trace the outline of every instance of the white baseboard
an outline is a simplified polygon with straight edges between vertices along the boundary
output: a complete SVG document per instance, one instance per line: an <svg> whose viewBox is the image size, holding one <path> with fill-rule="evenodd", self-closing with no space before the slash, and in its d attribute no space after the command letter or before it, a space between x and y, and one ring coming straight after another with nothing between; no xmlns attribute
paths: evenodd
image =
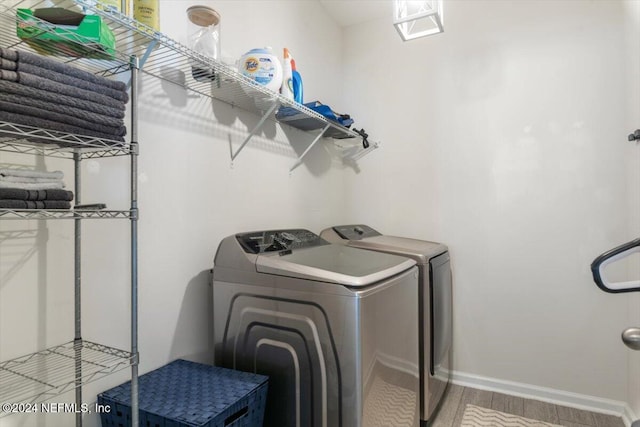
<svg viewBox="0 0 640 427"><path fill-rule="evenodd" d="M613 415L621 417L627 427L637 418L630 407L626 402L618 401L538 386L534 385L503 380L475 375L457 371L452 371L451 382L458 385L484 390L498 392L515 396L543 401L554 404Z"/></svg>

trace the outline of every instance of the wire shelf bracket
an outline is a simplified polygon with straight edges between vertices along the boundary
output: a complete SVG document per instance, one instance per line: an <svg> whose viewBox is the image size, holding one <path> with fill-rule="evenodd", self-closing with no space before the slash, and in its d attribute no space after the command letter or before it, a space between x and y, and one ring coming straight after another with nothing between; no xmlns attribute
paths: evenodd
<svg viewBox="0 0 640 427"><path fill-rule="evenodd" d="M254 127L236 151L237 152L231 154L231 161L233 162L235 159L248 143L265 122L274 112L279 105L279 102L276 100L271 106L263 115L259 121Z"/></svg>
<svg viewBox="0 0 640 427"><path fill-rule="evenodd" d="M302 164L303 159L322 137L325 132L329 129L331 125L327 124L322 130L314 139L301 155L299 156L297 160L294 164L290 169L289 171L290 173Z"/></svg>

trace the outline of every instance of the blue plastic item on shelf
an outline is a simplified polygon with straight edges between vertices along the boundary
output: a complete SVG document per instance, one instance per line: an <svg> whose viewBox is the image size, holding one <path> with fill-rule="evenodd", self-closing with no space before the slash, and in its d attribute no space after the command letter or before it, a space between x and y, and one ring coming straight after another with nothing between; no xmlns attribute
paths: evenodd
<svg viewBox="0 0 640 427"><path fill-rule="evenodd" d="M262 427L266 401L268 377L264 376L196 363L184 360L177 360L169 364L139 377L139 420L141 426L202 427ZM98 395L97 403L108 407L111 411L101 413L102 426L129 426L131 422L131 396L130 381Z"/></svg>
<svg viewBox="0 0 640 427"><path fill-rule="evenodd" d="M301 112L293 107L281 107L276 114L276 119L293 127L308 131L322 128L326 125L322 122ZM329 106L317 101L306 103L302 105L316 112L331 121L348 128L353 122L349 115L335 113ZM325 136L329 136L338 137L338 134L346 136L344 133L336 130L336 132L332 131L330 135L325 133Z"/></svg>

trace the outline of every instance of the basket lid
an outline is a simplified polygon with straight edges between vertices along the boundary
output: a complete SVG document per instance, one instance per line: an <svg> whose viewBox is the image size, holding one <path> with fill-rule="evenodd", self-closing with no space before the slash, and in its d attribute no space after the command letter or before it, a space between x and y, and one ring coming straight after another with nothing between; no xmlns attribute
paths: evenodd
<svg viewBox="0 0 640 427"><path fill-rule="evenodd" d="M187 9L187 14L190 21L195 24L199 26L206 27L216 25L220 22L220 15L217 11L210 7L199 5L195 5L197 6L192 6Z"/></svg>

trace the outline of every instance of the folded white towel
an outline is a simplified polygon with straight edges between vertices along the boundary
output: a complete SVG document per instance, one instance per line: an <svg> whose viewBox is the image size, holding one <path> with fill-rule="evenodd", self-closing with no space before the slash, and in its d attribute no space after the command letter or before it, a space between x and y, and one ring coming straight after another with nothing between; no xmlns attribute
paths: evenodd
<svg viewBox="0 0 640 427"><path fill-rule="evenodd" d="M32 170L18 169L4 168L0 168L0 176L14 176L21 177L38 178L61 179L65 177L62 171L43 172L39 171Z"/></svg>
<svg viewBox="0 0 640 427"><path fill-rule="evenodd" d="M0 181L0 188L13 188L27 190L40 190L59 189L63 189L63 185L60 181L60 183L20 183L8 182Z"/></svg>
<svg viewBox="0 0 640 427"><path fill-rule="evenodd" d="M52 178L27 177L15 176L6 176L0 175L0 181L4 182L27 183L59 183L64 186L62 179Z"/></svg>

